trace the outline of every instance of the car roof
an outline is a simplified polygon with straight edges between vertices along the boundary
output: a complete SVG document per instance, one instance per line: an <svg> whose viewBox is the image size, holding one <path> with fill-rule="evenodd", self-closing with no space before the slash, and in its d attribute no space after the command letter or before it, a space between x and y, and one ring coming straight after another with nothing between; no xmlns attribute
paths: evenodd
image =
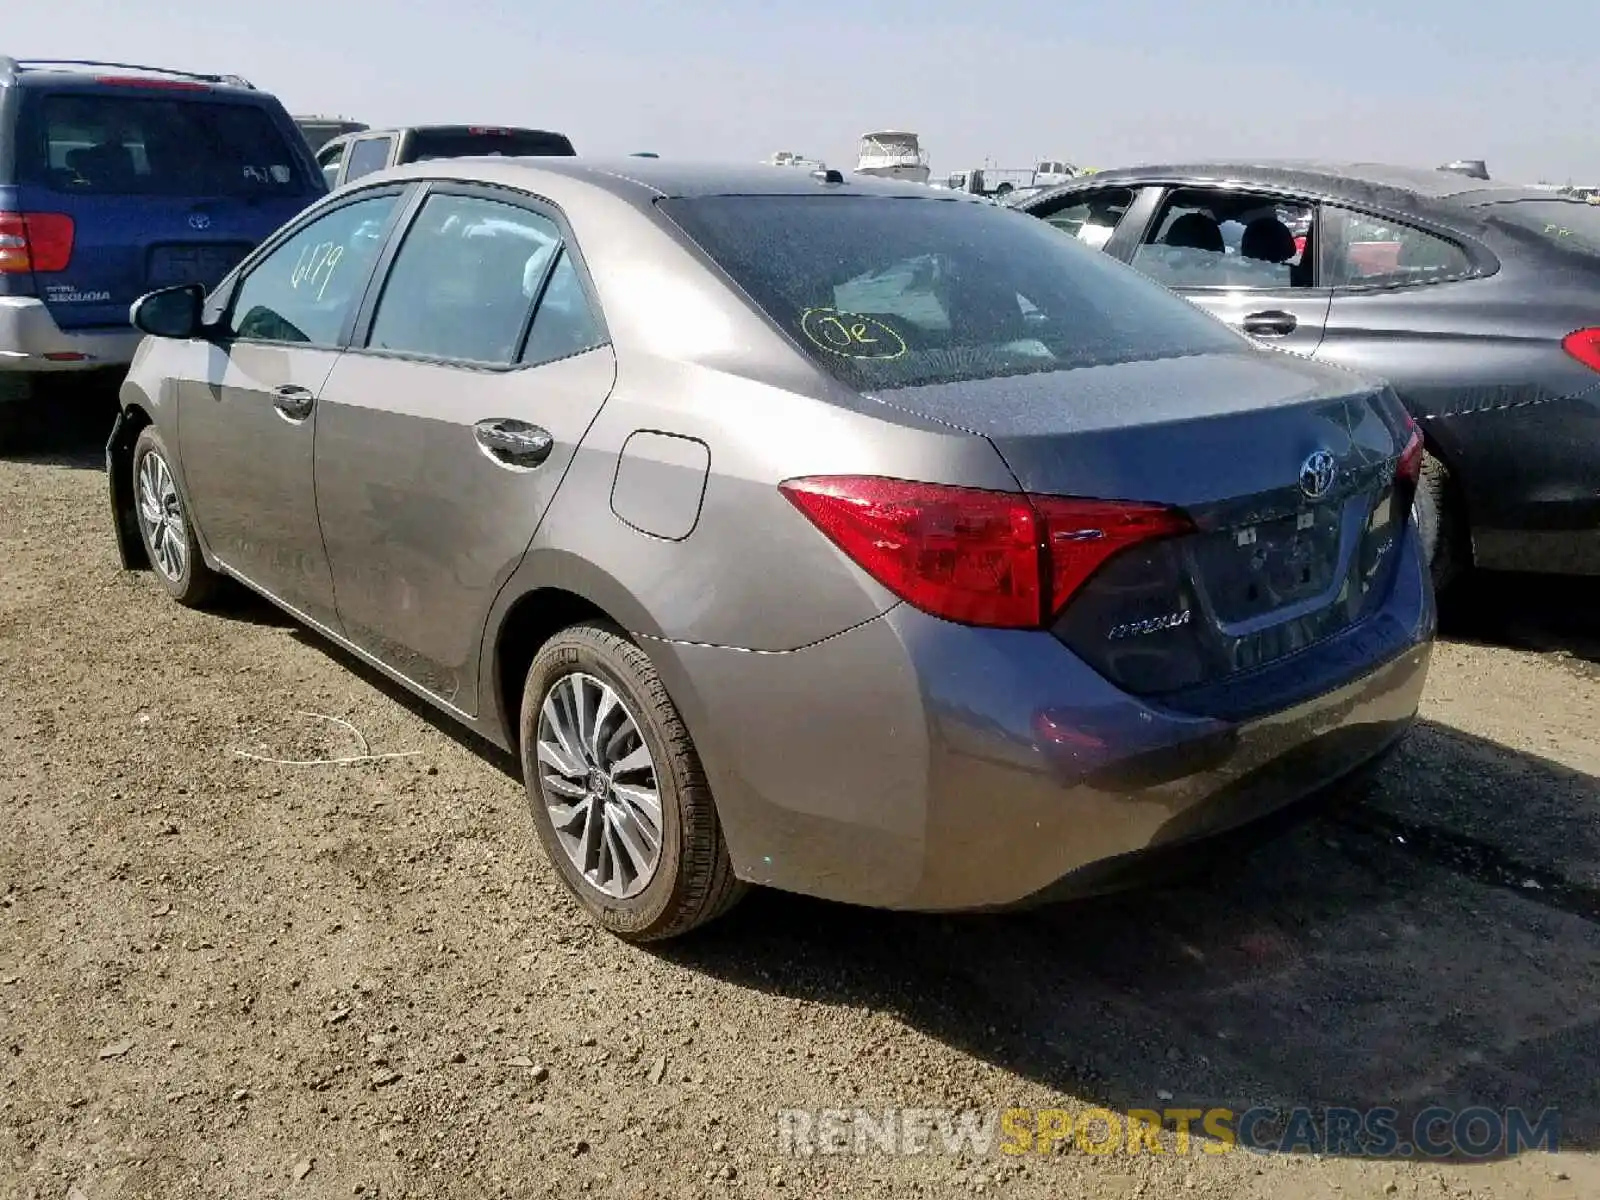
<svg viewBox="0 0 1600 1200"><path fill-rule="evenodd" d="M661 198L689 198L722 195L814 195L822 193L983 202L979 197L934 189L921 184L839 173L842 182L828 183L816 179L810 172L788 167L634 158L508 157L452 158L405 165L361 177L363 185L383 179L442 178L467 182L486 181L535 190L551 177L588 185L638 203Z"/></svg>
<svg viewBox="0 0 1600 1200"><path fill-rule="evenodd" d="M1100 182L1222 182L1289 189L1351 199L1404 201L1410 207L1417 202L1473 206L1481 203L1539 195L1536 189L1477 179L1451 171L1377 163L1312 160L1201 160L1169 164L1150 164L1102 170L1050 191L1073 191Z"/></svg>
<svg viewBox="0 0 1600 1200"><path fill-rule="evenodd" d="M65 84L74 88L103 86L109 90L116 86L102 81L113 78L146 81L151 84L166 82L178 85L199 84L215 92L243 96L261 97L267 95L241 76L230 74L192 72L165 67L84 60L20 60L0 55L0 84L31 88Z"/></svg>
<svg viewBox="0 0 1600 1200"><path fill-rule="evenodd" d="M383 127L365 126L359 130L351 131L351 136L388 136L410 133L464 133L474 131L486 131L498 133L529 134L544 136L563 137L567 135L551 130L529 127L483 124L454 123L450 124L429 124Z"/></svg>

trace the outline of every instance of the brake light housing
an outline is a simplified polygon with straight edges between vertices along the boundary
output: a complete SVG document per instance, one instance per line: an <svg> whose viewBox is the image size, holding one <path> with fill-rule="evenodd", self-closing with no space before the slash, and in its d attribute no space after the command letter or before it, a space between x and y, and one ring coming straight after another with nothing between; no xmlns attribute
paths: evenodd
<svg viewBox="0 0 1600 1200"><path fill-rule="evenodd" d="M886 588L920 610L959 624L1014 629L1043 629L1100 567L1127 547L1193 531L1188 516L1167 506L994 491L865 476L829 476L794 479L779 485L784 496L855 563Z"/></svg>
<svg viewBox="0 0 1600 1200"><path fill-rule="evenodd" d="M1577 330L1567 335L1562 342L1563 349L1571 356L1592 370L1600 371L1600 326Z"/></svg>
<svg viewBox="0 0 1600 1200"><path fill-rule="evenodd" d="M206 83L135 76L104 75L94 77L97 84L122 87L175 91L209 91L213 89Z"/></svg>
<svg viewBox="0 0 1600 1200"><path fill-rule="evenodd" d="M1396 481L1414 486L1419 482L1424 453L1424 441L1421 430L1416 421L1408 416L1407 421L1408 438L1399 458L1396 471Z"/></svg>
<svg viewBox="0 0 1600 1200"><path fill-rule="evenodd" d="M42 213L0 212L0 274L51 273L66 270L72 258L75 236L75 226L72 218L64 214Z"/></svg>

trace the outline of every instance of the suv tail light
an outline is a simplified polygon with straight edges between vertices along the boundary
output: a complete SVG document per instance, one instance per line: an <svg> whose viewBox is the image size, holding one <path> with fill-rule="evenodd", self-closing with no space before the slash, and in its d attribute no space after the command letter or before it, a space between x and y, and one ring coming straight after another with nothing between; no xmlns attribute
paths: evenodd
<svg viewBox="0 0 1600 1200"><path fill-rule="evenodd" d="M1593 370L1600 371L1600 327L1576 330L1563 340L1563 349L1570 355Z"/></svg>
<svg viewBox="0 0 1600 1200"><path fill-rule="evenodd" d="M208 91L212 90L207 83L132 76L98 76L94 79L97 84L156 90L185 91Z"/></svg>
<svg viewBox="0 0 1600 1200"><path fill-rule="evenodd" d="M71 261L75 234L73 218L62 214L0 212L0 274L59 272L65 270Z"/></svg>
<svg viewBox="0 0 1600 1200"><path fill-rule="evenodd" d="M1107 560L1133 544L1192 531L1186 515L1163 506L998 492L873 477L805 477L783 483L779 489L811 522L875 580L922 611L962 624L1011 628L1042 628Z"/></svg>

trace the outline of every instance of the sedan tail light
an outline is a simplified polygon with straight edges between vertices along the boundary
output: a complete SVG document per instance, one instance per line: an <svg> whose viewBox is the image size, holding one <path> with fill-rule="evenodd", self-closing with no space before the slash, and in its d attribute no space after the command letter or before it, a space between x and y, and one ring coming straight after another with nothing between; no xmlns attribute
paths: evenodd
<svg viewBox="0 0 1600 1200"><path fill-rule="evenodd" d="M1593 370L1600 371L1600 326L1576 330L1564 339L1562 344L1565 351L1574 358Z"/></svg>
<svg viewBox="0 0 1600 1200"><path fill-rule="evenodd" d="M1407 425L1409 436L1399 458L1396 473L1397 481L1413 485L1419 482L1424 453L1424 441L1420 428L1414 420L1408 416Z"/></svg>
<svg viewBox="0 0 1600 1200"><path fill-rule="evenodd" d="M0 274L40 273L65 271L71 261L75 236L75 227L72 217L63 214L0 212Z"/></svg>
<svg viewBox="0 0 1600 1200"><path fill-rule="evenodd" d="M1108 559L1136 543L1188 532L1193 528L1185 514L1163 506L989 491L874 477L850 476L795 479L780 485L784 495L848 556L879 583L920 610L962 624L1008 628L1041 628Z"/></svg>

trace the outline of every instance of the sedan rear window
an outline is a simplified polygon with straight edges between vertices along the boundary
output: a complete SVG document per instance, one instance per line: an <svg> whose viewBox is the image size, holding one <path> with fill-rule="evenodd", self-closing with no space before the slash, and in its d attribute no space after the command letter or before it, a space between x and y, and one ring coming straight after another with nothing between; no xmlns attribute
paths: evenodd
<svg viewBox="0 0 1600 1200"><path fill-rule="evenodd" d="M190 99L132 97L107 92L46 94L34 100L22 123L26 133L19 138L17 167L20 180L70 194L241 197L300 195L313 190L287 139L267 111L258 105Z"/></svg>
<svg viewBox="0 0 1600 1200"><path fill-rule="evenodd" d="M868 390L953 382L1239 349L1246 342L1219 322L1114 259L1064 237L1045 223L1021 212L962 200L825 195L821 196L727 196L662 200L659 206L730 275L737 284L822 367L852 387Z"/></svg>
<svg viewBox="0 0 1600 1200"><path fill-rule="evenodd" d="M1482 210L1490 222L1503 222L1520 230L1531 232L1553 243L1585 253L1600 254L1600 205L1576 200L1520 200L1493 204Z"/></svg>

